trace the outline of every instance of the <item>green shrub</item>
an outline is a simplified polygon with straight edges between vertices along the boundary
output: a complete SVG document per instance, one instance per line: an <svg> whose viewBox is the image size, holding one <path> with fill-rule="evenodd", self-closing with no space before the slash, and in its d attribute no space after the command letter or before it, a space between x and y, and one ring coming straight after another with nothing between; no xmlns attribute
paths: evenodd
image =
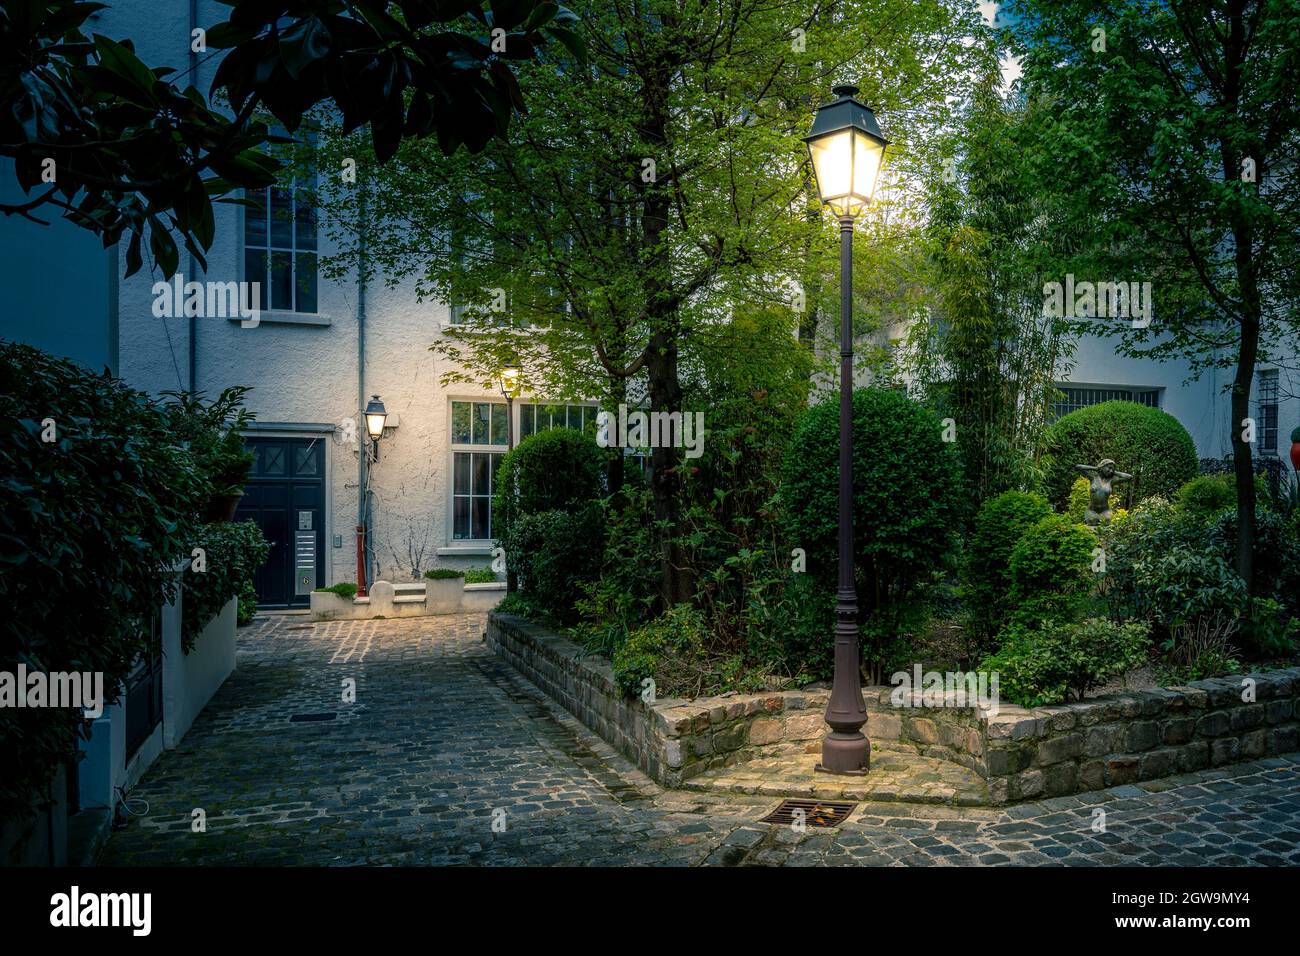
<svg viewBox="0 0 1300 956"><path fill-rule="evenodd" d="M1245 584L1230 564L1214 554L1180 545L1166 551L1148 554L1136 562L1135 573L1138 587L1142 590L1150 618L1162 629L1169 629L1221 611L1236 618L1247 609L1247 594Z"/></svg>
<svg viewBox="0 0 1300 956"><path fill-rule="evenodd" d="M889 643L902 634L922 595L919 588L952 558L962 492L958 461L953 445L943 442L939 418L893 389L859 389L853 395L853 468L855 576L863 625L872 623L876 644L864 643L864 660L878 673ZM837 580L839 399L831 399L810 408L799 422L784 459L780 500L790 545L805 548L808 576L830 590Z"/></svg>
<svg viewBox="0 0 1300 956"><path fill-rule="evenodd" d="M1144 663L1147 659L1151 644L1148 627L1137 623L1119 624L1100 618L1090 618L1083 621L1053 624L1038 630L1011 630L998 653L985 659L979 669L999 674L999 695L1017 704L1028 707L1064 702L1071 695L1080 700L1090 691Z"/></svg>
<svg viewBox="0 0 1300 956"><path fill-rule="evenodd" d="M711 633L704 615L691 605L681 604L673 607L660 617L632 631L614 653L612 664L616 682L627 696L641 696L647 689L646 680L653 681L654 699L677 697L694 698L716 694L726 690L758 690L763 688L762 675L745 667L742 655L715 652L712 648Z"/></svg>
<svg viewBox="0 0 1300 956"><path fill-rule="evenodd" d="M1295 654L1297 638L1300 634L1300 621L1293 617L1282 603L1272 598L1252 598L1249 603L1248 613L1242 618L1240 636L1243 649L1256 658L1286 657Z"/></svg>
<svg viewBox="0 0 1300 956"><path fill-rule="evenodd" d="M532 604L561 622L574 621L576 604L583 594L583 585L594 581L600 570L603 533L597 501L604 491L609 451L599 448L591 436L571 429L555 428L532 435L504 457L497 478L493 521L509 569Z"/></svg>
<svg viewBox="0 0 1300 956"><path fill-rule="evenodd" d="M481 567L473 567L466 569L463 573L464 580L466 584L474 584L493 583L499 580L497 573L489 566L483 566Z"/></svg>
<svg viewBox="0 0 1300 956"><path fill-rule="evenodd" d="M231 598L242 594L246 584L251 583L254 572L266 561L270 547L257 524L252 521L205 524L194 538L194 546L203 549L206 567L205 571L186 570L183 579L182 630L183 646L187 653L203 629Z"/></svg>
<svg viewBox="0 0 1300 956"><path fill-rule="evenodd" d="M465 577L466 573L461 570L449 568L438 568L424 571L423 577L432 580L439 580L460 579Z"/></svg>
<svg viewBox="0 0 1300 956"><path fill-rule="evenodd" d="M1256 513L1253 569L1256 594L1279 599L1293 616L1300 616L1300 529L1296 522L1275 511L1260 508ZM1208 532L1208 548L1235 568L1237 518L1235 509L1227 509L1212 518Z"/></svg>
<svg viewBox="0 0 1300 956"><path fill-rule="evenodd" d="M514 521L520 516L554 510L571 511L581 508L604 494L606 469L610 453L596 445L593 437L573 429L553 428L531 435L503 457L497 475L493 514L494 526L507 552L507 562L512 565L508 540Z"/></svg>
<svg viewBox="0 0 1300 956"><path fill-rule="evenodd" d="M1087 598L1095 586L1095 576L1092 567L1097 538L1087 527L1072 523L1065 515L1051 514L1037 522L1025 531L1012 550L1009 564L1011 620L1031 629L1041 622L1067 623L1076 619L1083 611Z"/></svg>
<svg viewBox="0 0 1300 956"><path fill-rule="evenodd" d="M1235 506L1236 496L1234 475L1229 474L1211 474L1197 476L1179 488L1175 497L1175 504L1185 512L1203 517L1207 517L1225 508Z"/></svg>
<svg viewBox="0 0 1300 956"><path fill-rule="evenodd" d="M1068 507L1070 491L1078 474L1073 467L1078 464L1096 465L1102 459L1113 459L1118 470L1134 475L1133 481L1115 486L1123 507L1130 509L1139 501L1155 495L1170 497L1185 483L1196 476L1199 464L1194 442L1184 427L1173 417L1162 411L1133 402L1109 401L1079 409L1061 417L1048 428L1045 438L1044 485L1047 495L1056 507L1063 510Z"/></svg>
<svg viewBox="0 0 1300 956"><path fill-rule="evenodd" d="M600 572L603 540L602 511L598 502L592 502L576 513L556 510L526 515L517 520L514 538L522 562L514 567L520 578L520 588L534 606L541 608L555 620L567 624L576 620L576 608L587 584L595 580Z"/></svg>
<svg viewBox="0 0 1300 956"><path fill-rule="evenodd" d="M1024 532L1051 513L1048 503L1039 495L1016 491L1006 491L984 502L976 516L963 568L963 595L968 612L969 627L975 638L975 648L987 647L1006 622L1013 605L1010 599L1011 580L1010 561L1015 546Z"/></svg>
<svg viewBox="0 0 1300 956"><path fill-rule="evenodd" d="M325 592L334 594L349 600L354 599L358 591L358 587L356 583L350 582L340 582L329 586L314 589L318 592Z"/></svg>
<svg viewBox="0 0 1300 956"><path fill-rule="evenodd" d="M208 401L203 393L165 392L168 426L172 439L188 448L195 458L196 465L211 483L213 492L218 494L242 491L255 457L247 448L243 433L254 419L253 414L243 407L244 398L251 389L243 386L225 388L214 400Z"/></svg>
<svg viewBox="0 0 1300 956"><path fill-rule="evenodd" d="M237 626L244 626L252 622L256 615L258 608L258 596L253 581L250 579L245 581L240 593L237 614Z"/></svg>
<svg viewBox="0 0 1300 956"><path fill-rule="evenodd" d="M187 556L211 486L190 452L174 442L162 405L107 374L98 375L24 345L0 344L0 603L8 609L0 626L0 670L14 673L20 661L31 671L102 672L109 706L138 656L149 648L150 622L174 591L174 577L161 572ZM77 735L89 726L78 711L61 708L0 708L0 821L25 817L46 792L58 766L75 755Z"/></svg>

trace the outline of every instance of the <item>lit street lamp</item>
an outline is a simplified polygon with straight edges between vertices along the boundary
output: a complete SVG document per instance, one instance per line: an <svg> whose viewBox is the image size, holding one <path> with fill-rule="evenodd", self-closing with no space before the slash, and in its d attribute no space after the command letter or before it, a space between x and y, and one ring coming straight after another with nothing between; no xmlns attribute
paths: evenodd
<svg viewBox="0 0 1300 956"><path fill-rule="evenodd" d="M368 478L367 455L363 438L359 448L360 467L359 478L359 515L356 530L357 564L357 596L362 597L368 596L365 553ZM366 430L365 435L371 442L374 461L378 460L378 443L383 434L387 416L386 409L378 395L372 395L363 412Z"/></svg>
<svg viewBox="0 0 1300 956"><path fill-rule="evenodd" d="M871 745L861 730L867 718L860 682L860 652L858 636L858 609L854 578L852 515L852 395L853 385L851 291L853 221L872 198L887 144L870 109L856 100L857 88L850 85L834 87L835 100L818 108L807 142L821 200L832 208L840 223L841 321L839 515L839 579L837 593L833 688L824 718L832 731L823 739L822 758L817 770L842 774L864 774L869 767Z"/></svg>
<svg viewBox="0 0 1300 956"><path fill-rule="evenodd" d="M517 364L509 363L502 367L499 381L501 392L506 399L507 407L507 420L508 446L511 451L514 447L513 406L513 400L520 394L521 384L521 369Z"/></svg>
<svg viewBox="0 0 1300 956"><path fill-rule="evenodd" d="M373 395L367 405L364 414L366 423L367 433L372 441L375 460L378 461L378 443L383 434L387 416L385 406L378 395Z"/></svg>

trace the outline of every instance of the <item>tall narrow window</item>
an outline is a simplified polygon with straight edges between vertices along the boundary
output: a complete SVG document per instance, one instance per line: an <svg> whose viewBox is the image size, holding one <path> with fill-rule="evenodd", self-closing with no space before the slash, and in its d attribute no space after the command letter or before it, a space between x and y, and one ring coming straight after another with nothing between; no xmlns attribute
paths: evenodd
<svg viewBox="0 0 1300 956"><path fill-rule="evenodd" d="M1258 377L1258 412L1259 446L1261 453L1276 454L1278 449L1278 415L1279 409L1278 398L1279 378L1277 369L1260 370Z"/></svg>
<svg viewBox="0 0 1300 956"><path fill-rule="evenodd" d="M317 214L308 200L315 187L315 178L303 175L292 178L287 183L244 193L252 204L244 208L244 281L260 283L260 308L272 311L314 314L318 312L317 277Z"/></svg>
<svg viewBox="0 0 1300 956"><path fill-rule="evenodd" d="M507 430L506 405L501 402L457 402L452 402L451 431L453 458L452 505L453 540L489 540L493 538L492 517L492 499L495 492L496 473L509 439Z"/></svg>

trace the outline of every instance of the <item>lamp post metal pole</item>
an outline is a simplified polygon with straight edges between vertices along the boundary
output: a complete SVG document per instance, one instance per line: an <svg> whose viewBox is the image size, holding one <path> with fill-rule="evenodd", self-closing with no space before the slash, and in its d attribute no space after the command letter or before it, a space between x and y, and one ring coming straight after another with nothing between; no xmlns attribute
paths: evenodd
<svg viewBox="0 0 1300 956"><path fill-rule="evenodd" d="M839 579L837 593L833 687L824 718L833 730L823 739L821 770L832 773L863 774L869 768L870 743L861 730L867 719L860 683L860 651L858 635L858 609L854 575L853 548L852 427L853 403L853 352L851 299L853 218L849 216L840 216L841 322L839 516Z"/></svg>

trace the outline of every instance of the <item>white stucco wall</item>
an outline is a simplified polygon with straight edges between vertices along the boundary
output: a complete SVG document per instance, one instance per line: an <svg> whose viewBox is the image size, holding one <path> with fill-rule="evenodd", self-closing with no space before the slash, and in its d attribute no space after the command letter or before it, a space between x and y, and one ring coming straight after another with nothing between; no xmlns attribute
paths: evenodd
<svg viewBox="0 0 1300 956"><path fill-rule="evenodd" d="M373 282L367 294L365 393L379 394L399 425L387 432L371 474L375 577L401 581L410 577L395 564L391 551L404 555L407 527L427 528L429 541L422 567L483 565L489 560L482 547L465 556L435 553L451 546L450 473L450 399L502 400L500 395L461 386L450 392L437 384L443 369L429 348L449 316L444 304L418 303L408 284L391 289ZM337 282L319 279L318 308L325 325L278 324L269 313L252 329L225 318L199 318L196 322L196 389L211 395L230 385L252 386L246 403L261 425L358 421L358 294L354 275ZM121 375L134 386L154 392L184 389L188 384L188 318L159 319L152 315L152 284L168 278L147 266L119 286ZM328 442L325 547L325 584L355 580L355 530L358 507L358 465L356 444L345 444L341 427ZM114 37L133 36L144 61L186 69L189 37L188 4L183 0L105 10L101 30ZM206 273L190 277L186 256L180 266L186 280L235 281L242 279L242 207L216 204L216 234ZM199 23L208 26L225 19L230 8L199 0ZM199 65L197 87L208 90L216 61ZM322 235L320 253L333 251ZM342 536L342 547L332 547L335 535Z"/></svg>

